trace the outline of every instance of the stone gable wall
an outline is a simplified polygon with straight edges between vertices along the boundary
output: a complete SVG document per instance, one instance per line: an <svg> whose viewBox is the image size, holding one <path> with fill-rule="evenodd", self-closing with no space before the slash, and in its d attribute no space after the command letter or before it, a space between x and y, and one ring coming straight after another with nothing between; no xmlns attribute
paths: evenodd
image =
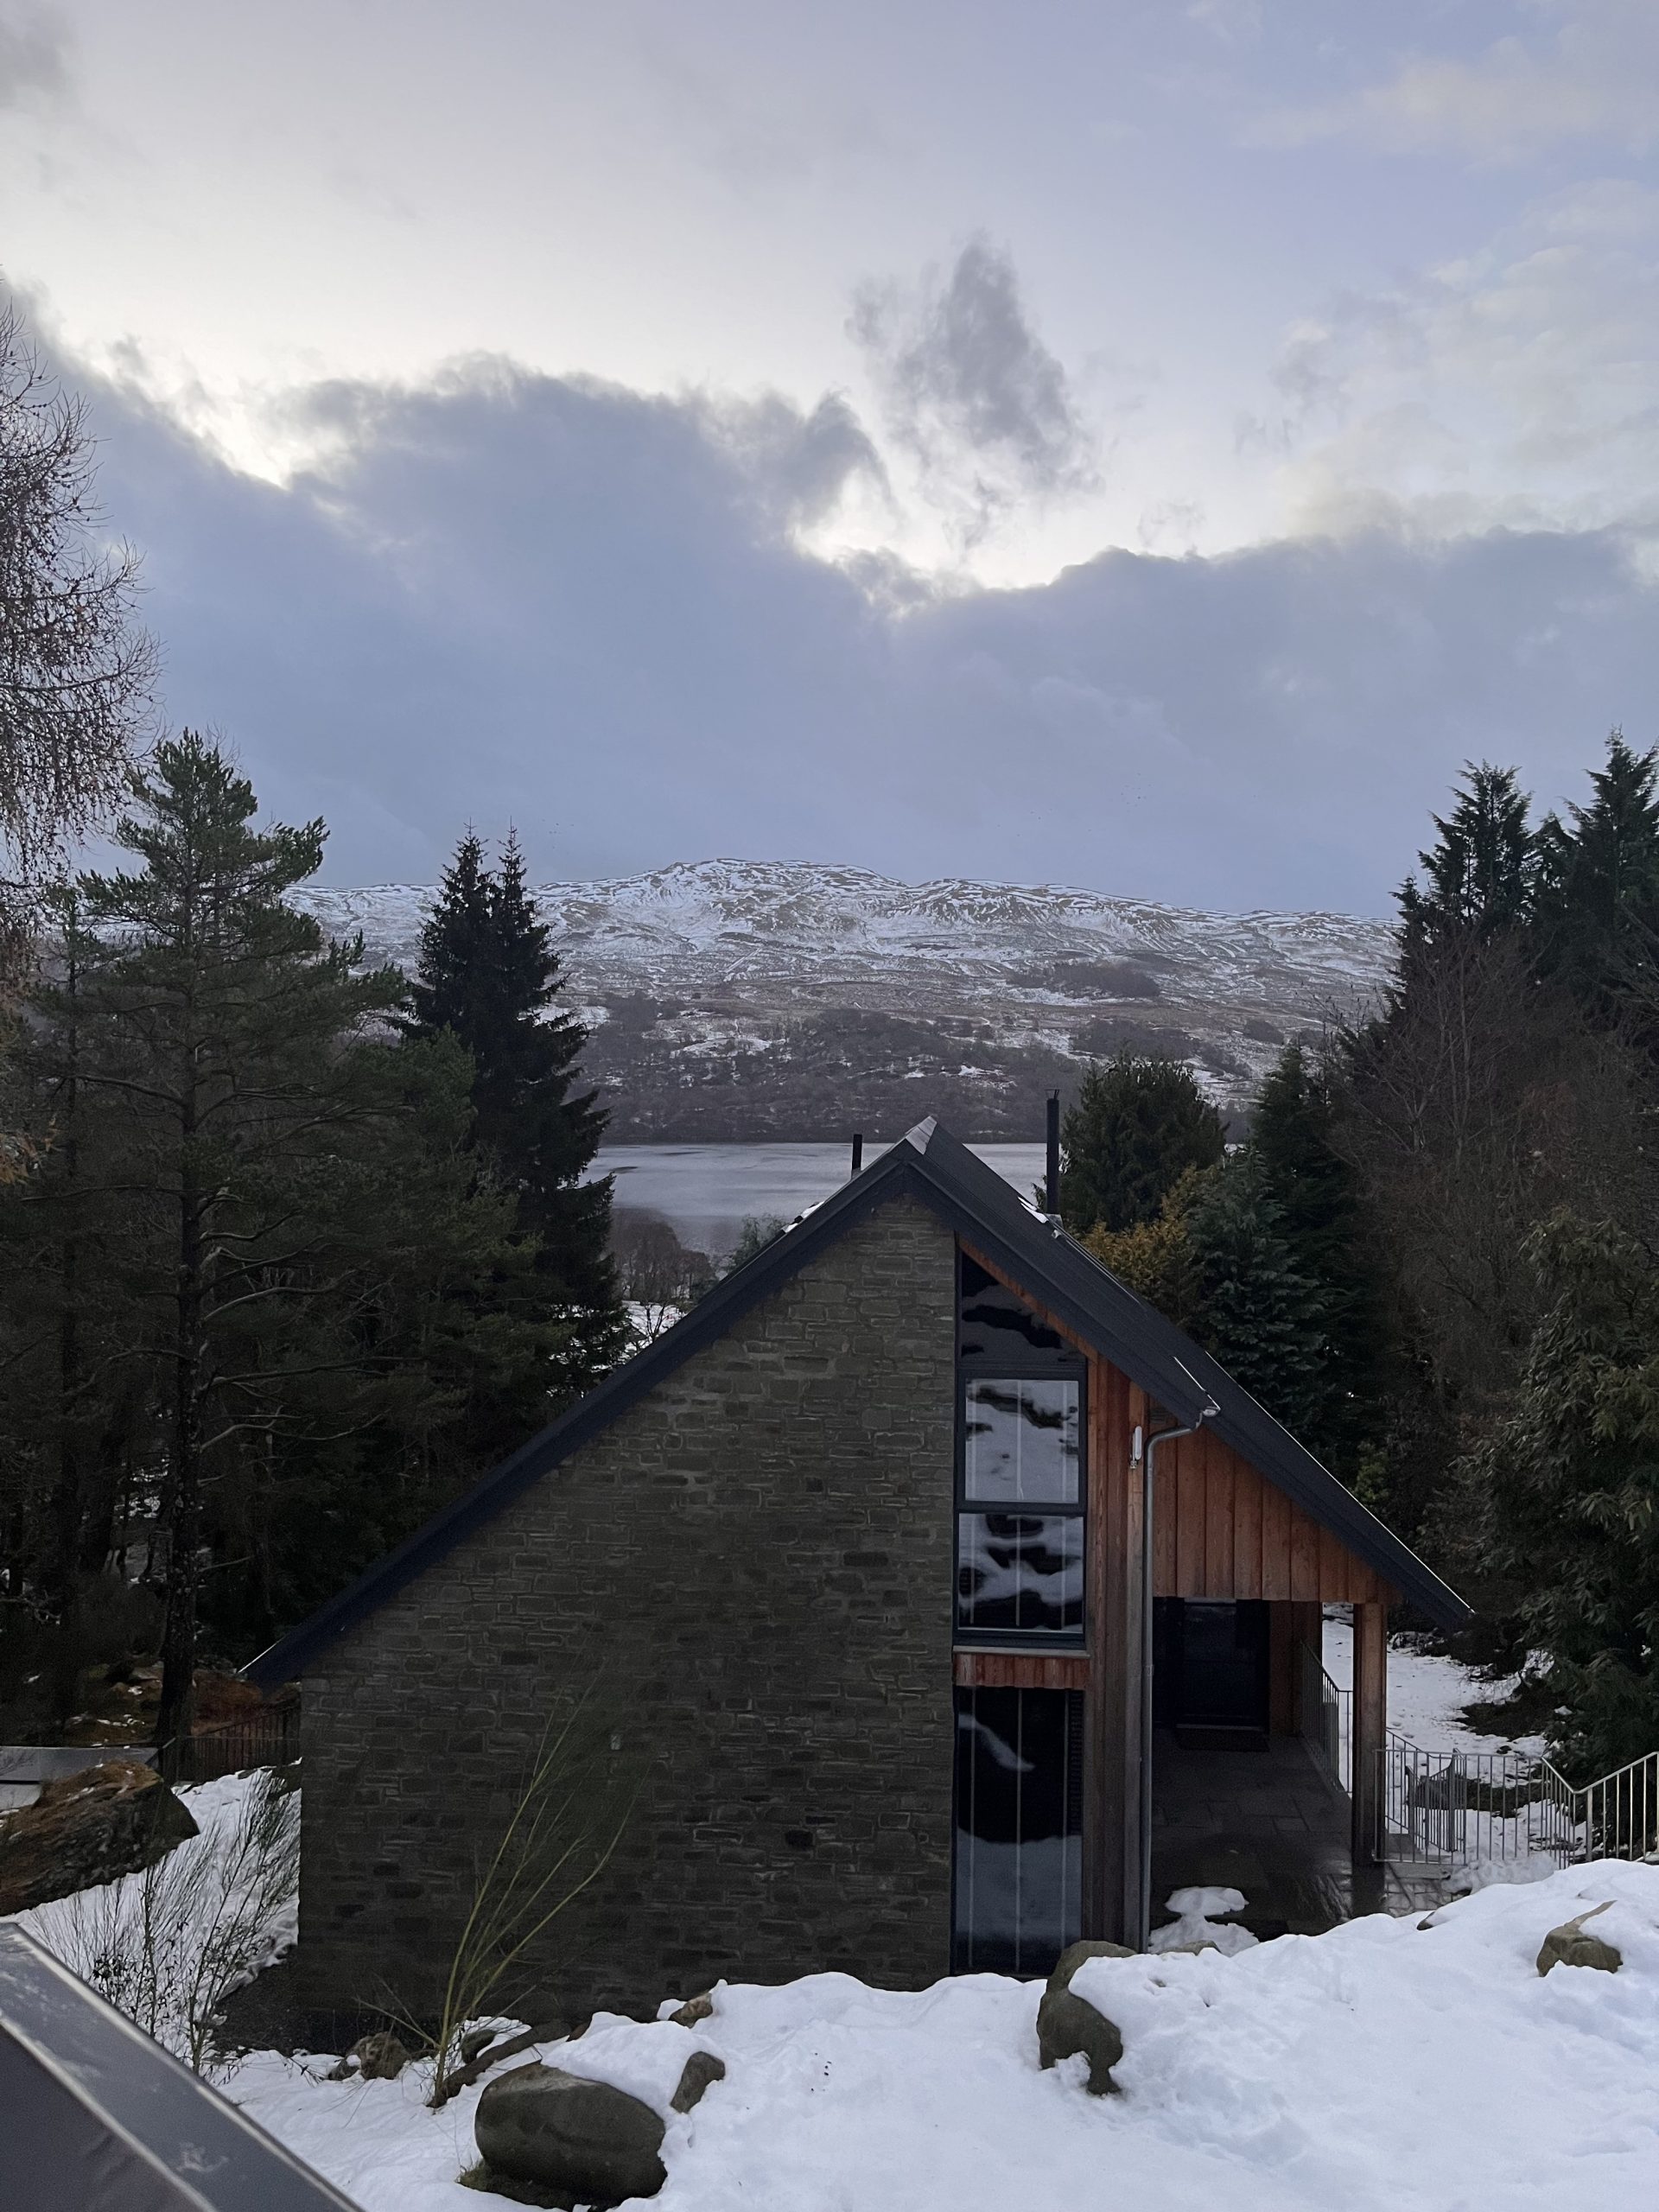
<svg viewBox="0 0 1659 2212"><path fill-rule="evenodd" d="M406 2010L433 2009L480 1861L494 1845L550 1709L602 1671L601 1695L649 1775L616 1856L536 1950L524 1997L569 2019L597 2005L639 2011L724 1978L769 1981L834 1968L893 1986L922 1986L948 1971L953 1732L951 1654L954 1267L951 1234L925 1208L906 1199L884 1205L340 1642L305 1679L300 1986L308 2004L346 2011L392 1993Z"/></svg>

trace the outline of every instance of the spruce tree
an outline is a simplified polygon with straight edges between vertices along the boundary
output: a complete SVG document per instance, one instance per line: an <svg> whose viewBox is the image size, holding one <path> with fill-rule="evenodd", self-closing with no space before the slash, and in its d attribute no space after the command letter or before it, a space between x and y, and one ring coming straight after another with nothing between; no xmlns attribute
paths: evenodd
<svg viewBox="0 0 1659 2212"><path fill-rule="evenodd" d="M493 996L493 884L479 837L469 827L459 841L454 858L441 879L437 899L423 927L418 966L410 990L417 1028L429 1035L449 1028L477 1057L471 1030L486 1026L486 1008Z"/></svg>
<svg viewBox="0 0 1659 2212"><path fill-rule="evenodd" d="M1384 1297L1370 1231L1362 1212L1357 1173L1338 1143L1339 1105L1333 1071L1299 1044L1291 1044L1266 1077L1253 1107L1249 1147L1298 1272L1319 1292L1325 1376L1323 1402L1318 1424L1300 1434L1308 1447L1351 1482L1376 1425L1382 1381Z"/></svg>
<svg viewBox="0 0 1659 2212"><path fill-rule="evenodd" d="M1605 1025L1634 1015L1650 1039L1659 1029L1659 747L1638 755L1616 728L1609 737L1605 766L1590 773L1593 796L1589 806L1569 806L1566 823L1552 813L1541 826L1538 912L1541 971L1564 982L1592 1019Z"/></svg>
<svg viewBox="0 0 1659 2212"><path fill-rule="evenodd" d="M1319 1284L1300 1268L1281 1212L1258 1160L1246 1149L1206 1181L1187 1215L1187 1230L1202 1287L1188 1325L1195 1337L1230 1374L1295 1435L1316 1449L1332 1394L1325 1331L1325 1301Z"/></svg>
<svg viewBox="0 0 1659 2212"><path fill-rule="evenodd" d="M540 1294L563 1326L563 1384L571 1393L587 1387L621 1355L627 1339L609 1252L612 1185L608 1178L581 1180L596 1155L607 1122L594 1091L576 1089L587 1031L559 1002L563 976L547 929L536 916L518 841L510 835L495 872L485 867L477 838L470 831L461 840L423 938L415 999L417 1033L450 1030L472 1055L477 1147L493 1180L514 1200L521 1233L534 1241Z"/></svg>
<svg viewBox="0 0 1659 2212"><path fill-rule="evenodd" d="M1201 1092L1190 1070L1179 1059L1141 1057L1126 1051L1104 1065L1091 1065L1062 1128L1061 1211L1066 1227L1081 1236L1098 1226L1114 1233L1156 1218L1165 1198L1189 1168L1205 1168L1219 1163L1226 1147L1221 1115Z"/></svg>
<svg viewBox="0 0 1659 2212"><path fill-rule="evenodd" d="M1419 854L1424 887L1409 877L1401 890L1402 949L1407 963L1446 939L1467 932L1480 937L1526 923L1530 918L1537 857L1536 841L1529 825L1529 796L1521 790L1516 771L1470 762L1463 771L1463 786L1448 817L1433 817L1439 836L1434 845Z"/></svg>

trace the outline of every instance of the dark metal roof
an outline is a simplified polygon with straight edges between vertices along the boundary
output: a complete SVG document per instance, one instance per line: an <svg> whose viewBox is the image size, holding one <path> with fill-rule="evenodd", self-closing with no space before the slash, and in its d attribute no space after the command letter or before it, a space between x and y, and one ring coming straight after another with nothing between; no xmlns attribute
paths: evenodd
<svg viewBox="0 0 1659 2212"><path fill-rule="evenodd" d="M0 2202L35 2212L357 2212L354 2204L111 2006L20 1928L5 1924L0 1933Z"/></svg>
<svg viewBox="0 0 1659 2212"><path fill-rule="evenodd" d="M327 1647L635 1403L874 1208L906 1194L926 1205L1171 1414L1192 1420L1209 1395L1219 1408L1210 1427L1440 1626L1461 1625L1471 1610L1205 1353L1051 1221L1024 1203L1001 1177L929 1118L707 1294L688 1314L340 1593L247 1666L246 1677L266 1689L298 1677Z"/></svg>

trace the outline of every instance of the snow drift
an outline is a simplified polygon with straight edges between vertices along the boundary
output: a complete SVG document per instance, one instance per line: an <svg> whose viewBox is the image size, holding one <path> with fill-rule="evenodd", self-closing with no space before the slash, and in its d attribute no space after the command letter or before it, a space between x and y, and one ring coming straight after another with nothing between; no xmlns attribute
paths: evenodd
<svg viewBox="0 0 1659 2212"><path fill-rule="evenodd" d="M694 2038L671 2023L600 2018L580 2040L543 2046L546 2063L607 2079L655 2103L692 2042L721 2056L728 2069L693 2113L668 2120L664 2212L1001 2212L1029 2205L1217 2212L1622 2212L1659 2194L1659 1867L1603 1861L1518 1887L1491 1886L1419 1918L1366 1917L1315 1938L1287 1936L1226 1956L1214 1951L1088 1961L1073 1984L1122 2029L1122 2095L1093 2100L1080 2087L1081 2061L1039 2072L1034 2025L1041 1985L985 1975L944 1980L922 1993L886 1993L832 1974L774 1988L722 1985ZM436 2114L425 2109L421 2069L391 2082L323 2083L324 2061L289 2062L267 2054L246 2061L226 2086L252 2115L373 2212L475 2212L488 2202L455 2179L472 2161L474 2089ZM1606 1899L1595 1927L1623 1955L1618 1974L1535 1967L1548 1930Z"/></svg>

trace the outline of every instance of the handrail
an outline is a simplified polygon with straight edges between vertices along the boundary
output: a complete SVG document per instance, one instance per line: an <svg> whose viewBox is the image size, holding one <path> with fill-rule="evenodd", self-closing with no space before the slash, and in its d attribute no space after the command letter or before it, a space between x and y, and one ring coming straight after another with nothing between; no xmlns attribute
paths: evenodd
<svg viewBox="0 0 1659 2212"><path fill-rule="evenodd" d="M1324 1667L1322 1654L1305 1639L1299 1639L1301 1664L1300 1728L1305 1742L1335 1783L1345 1792L1352 1791L1352 1744L1351 1693L1337 1685Z"/></svg>
<svg viewBox="0 0 1659 2212"><path fill-rule="evenodd" d="M1548 1758L1531 1758L1516 1753L1431 1752L1391 1729L1380 1751L1379 1853L1395 1859L1502 1862L1545 1857L1560 1866L1599 1858L1641 1859L1659 1856L1659 1751L1653 1752L1581 1787L1573 1784Z"/></svg>
<svg viewBox="0 0 1659 2212"><path fill-rule="evenodd" d="M1546 1756L1427 1750L1391 1726L1374 1754L1380 1764L1377 1856L1393 1859L1502 1862L1542 1855L1561 1866L1599 1857L1659 1859L1659 1750L1582 1786L1573 1784ZM1300 1638L1300 1730L1317 1761L1344 1791L1352 1791L1351 1693L1332 1681L1316 1647Z"/></svg>

